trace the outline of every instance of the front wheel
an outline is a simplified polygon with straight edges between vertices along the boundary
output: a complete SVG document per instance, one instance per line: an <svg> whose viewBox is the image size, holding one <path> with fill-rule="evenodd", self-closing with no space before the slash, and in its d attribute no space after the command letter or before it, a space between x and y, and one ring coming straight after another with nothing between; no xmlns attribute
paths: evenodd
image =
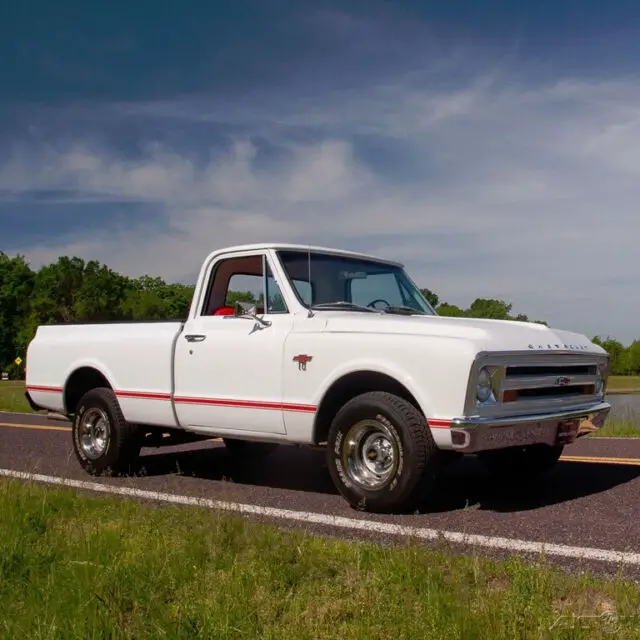
<svg viewBox="0 0 640 640"><path fill-rule="evenodd" d="M138 459L142 444L135 425L130 424L125 420L116 397L111 389L102 387L90 390L83 396L78 404L72 424L72 438L75 455L84 470L93 475L130 473Z"/></svg>
<svg viewBox="0 0 640 640"><path fill-rule="evenodd" d="M331 425L328 436L327 461L330 474L338 490L351 506L362 510L381 513L412 508L429 493L434 483L438 457L438 451L424 417L418 409L405 399L386 392L368 392L353 398L338 411Z"/></svg>
<svg viewBox="0 0 640 640"><path fill-rule="evenodd" d="M551 470L557 463L563 451L563 445L553 446L542 444L522 446L478 452L478 459L483 463L490 475L502 480L514 480L519 481L533 479Z"/></svg>

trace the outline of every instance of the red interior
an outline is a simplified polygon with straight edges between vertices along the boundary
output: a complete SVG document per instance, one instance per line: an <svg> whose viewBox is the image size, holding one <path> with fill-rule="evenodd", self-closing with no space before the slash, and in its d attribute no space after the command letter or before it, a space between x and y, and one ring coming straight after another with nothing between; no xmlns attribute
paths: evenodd
<svg viewBox="0 0 640 640"><path fill-rule="evenodd" d="M217 309L211 313L211 315L218 316L232 316L236 313L234 307L230 306L222 306ZM264 310L262 306L258 306L256 309L256 313L263 314Z"/></svg>
<svg viewBox="0 0 640 640"><path fill-rule="evenodd" d="M234 315L235 311L233 307L229 306L222 306L214 311L213 315L218 316L230 316Z"/></svg>
<svg viewBox="0 0 640 640"><path fill-rule="evenodd" d="M239 274L260 276L262 273L262 256L257 255L233 258L222 261L215 271L207 306L205 314L216 316L233 316L235 313L234 307L227 304L226 299L230 280L233 275ZM263 313L258 308L257 313Z"/></svg>

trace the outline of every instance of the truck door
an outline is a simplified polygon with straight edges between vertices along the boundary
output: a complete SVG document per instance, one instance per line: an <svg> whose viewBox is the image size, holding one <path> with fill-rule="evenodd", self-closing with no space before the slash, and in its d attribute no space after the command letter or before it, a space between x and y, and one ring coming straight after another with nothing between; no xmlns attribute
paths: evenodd
<svg viewBox="0 0 640 640"><path fill-rule="evenodd" d="M293 322L275 279L266 252L239 252L222 258L215 262L210 272L206 291L198 317L188 319L178 339L175 352L175 382L174 399L178 420L183 427L209 428L222 435L227 431L285 434L282 399L282 363L284 342ZM254 301L260 321L234 315L235 300Z"/></svg>

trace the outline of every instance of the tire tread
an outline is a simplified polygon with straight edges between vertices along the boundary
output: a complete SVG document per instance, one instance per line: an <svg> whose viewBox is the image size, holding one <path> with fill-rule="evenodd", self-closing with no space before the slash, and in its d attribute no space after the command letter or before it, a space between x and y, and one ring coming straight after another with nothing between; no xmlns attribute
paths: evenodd
<svg viewBox="0 0 640 640"><path fill-rule="evenodd" d="M330 427L327 452L330 471L335 484L344 498L348 500L352 507L358 507L361 502L354 497L353 493L343 486L336 471L332 468L333 444L343 415L361 405L372 407L382 406L399 416L402 424L393 425L401 432L405 431L406 441L403 448L411 448L411 460L410 481L403 491L392 497L387 494L384 498L365 498L366 510L382 513L398 510L413 509L428 492L434 482L439 450L433 438L425 418L418 408L405 399L387 391L371 391L358 395L347 402L336 414Z"/></svg>
<svg viewBox="0 0 640 640"><path fill-rule="evenodd" d="M112 389L105 387L95 387L83 395L78 404L77 409L87 404L93 406L102 404L109 416L111 423L111 444L108 452L105 457L95 461L87 460L81 456L77 448L75 433L78 417L76 412L73 425L74 433L73 438L74 450L77 458L84 470L92 475L117 475L129 473L138 457L141 449L141 443L138 438L137 426L128 422L123 415L120 405Z"/></svg>

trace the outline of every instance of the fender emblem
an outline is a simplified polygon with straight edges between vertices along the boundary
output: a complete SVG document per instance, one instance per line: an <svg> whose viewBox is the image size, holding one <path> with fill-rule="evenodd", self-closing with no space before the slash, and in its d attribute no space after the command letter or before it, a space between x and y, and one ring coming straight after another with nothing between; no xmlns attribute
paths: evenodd
<svg viewBox="0 0 640 640"><path fill-rule="evenodd" d="M307 363L312 360L312 356L304 354L300 354L293 357L293 361L298 363L298 371L306 371Z"/></svg>

